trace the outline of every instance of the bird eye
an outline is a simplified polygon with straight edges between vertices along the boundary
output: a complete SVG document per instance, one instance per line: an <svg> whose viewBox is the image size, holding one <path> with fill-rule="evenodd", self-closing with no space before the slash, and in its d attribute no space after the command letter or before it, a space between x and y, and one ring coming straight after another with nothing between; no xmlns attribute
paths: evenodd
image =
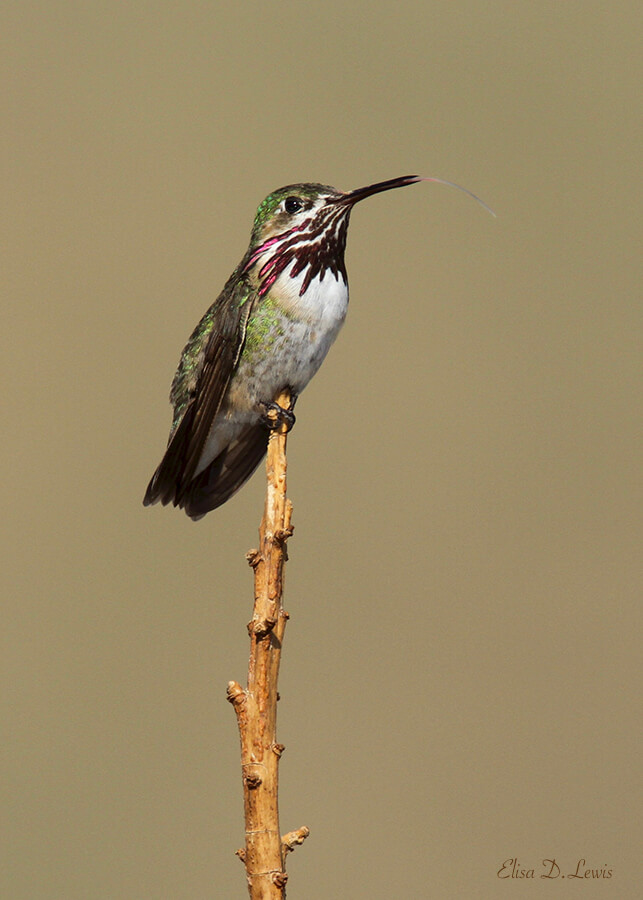
<svg viewBox="0 0 643 900"><path fill-rule="evenodd" d="M297 212L302 208L302 203L297 197L291 196L286 199L284 205L285 210L290 214L293 214Z"/></svg>

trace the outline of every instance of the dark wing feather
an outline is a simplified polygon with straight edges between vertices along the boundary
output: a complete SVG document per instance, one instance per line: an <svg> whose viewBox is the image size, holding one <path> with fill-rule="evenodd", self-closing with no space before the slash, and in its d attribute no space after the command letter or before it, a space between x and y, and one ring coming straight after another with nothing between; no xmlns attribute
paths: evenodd
<svg viewBox="0 0 643 900"><path fill-rule="evenodd" d="M164 505L170 502L183 506L182 498L188 491L215 416L219 410L243 347L248 319L253 305L254 297L249 296L250 288L243 280L233 284L228 283L219 297L205 315L193 333L184 351L172 388L172 399L175 405L175 420L166 452L148 486L143 502L146 506L161 501ZM202 353L200 345L205 339L206 344Z"/></svg>
<svg viewBox="0 0 643 900"><path fill-rule="evenodd" d="M269 435L268 427L260 423L248 428L203 471L187 485L179 500L179 504L191 518L196 520L224 503L243 486L253 473L266 453Z"/></svg>

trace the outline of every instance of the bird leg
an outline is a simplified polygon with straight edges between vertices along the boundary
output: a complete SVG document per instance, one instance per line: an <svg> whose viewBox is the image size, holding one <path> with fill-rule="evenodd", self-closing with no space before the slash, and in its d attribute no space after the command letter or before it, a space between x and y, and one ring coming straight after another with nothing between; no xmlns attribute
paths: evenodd
<svg viewBox="0 0 643 900"><path fill-rule="evenodd" d="M271 431L276 430L283 424L286 428L286 434L290 431L294 425L296 420L294 412L290 409L286 409L274 401L268 402L261 401L259 405L262 412L262 422Z"/></svg>

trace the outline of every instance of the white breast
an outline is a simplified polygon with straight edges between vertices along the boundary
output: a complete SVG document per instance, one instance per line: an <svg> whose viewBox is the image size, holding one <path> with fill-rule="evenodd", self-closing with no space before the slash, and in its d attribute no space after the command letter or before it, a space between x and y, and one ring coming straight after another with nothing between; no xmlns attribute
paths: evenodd
<svg viewBox="0 0 643 900"><path fill-rule="evenodd" d="M315 325L323 332L332 330L336 334L345 319L348 303L348 287L341 275L337 276L327 269L322 280L320 275L312 279L305 293L300 297L300 292L308 270L306 269L293 277L287 272L281 275L275 286L274 295L279 297L279 302L286 312L291 314L298 319L306 319L311 325Z"/></svg>
<svg viewBox="0 0 643 900"><path fill-rule="evenodd" d="M323 279L318 276L312 280L303 296L298 296L306 275L305 271L294 277L284 272L270 293L279 298L278 303L289 320L281 346L274 348L275 357L282 355L283 369L290 369L290 384L296 390L301 391L317 371L345 320L348 304L348 287L341 275L337 277L327 270ZM275 358L276 368L281 367Z"/></svg>

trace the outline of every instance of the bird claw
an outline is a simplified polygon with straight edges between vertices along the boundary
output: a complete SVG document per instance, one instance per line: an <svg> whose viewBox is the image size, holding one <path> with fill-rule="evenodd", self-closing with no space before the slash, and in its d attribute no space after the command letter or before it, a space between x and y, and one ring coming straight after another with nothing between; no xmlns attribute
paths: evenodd
<svg viewBox="0 0 643 900"><path fill-rule="evenodd" d="M277 430L284 424L287 433L291 430L297 420L293 411L280 406L277 402L271 402L261 402L260 405L262 412L262 422L272 431Z"/></svg>

